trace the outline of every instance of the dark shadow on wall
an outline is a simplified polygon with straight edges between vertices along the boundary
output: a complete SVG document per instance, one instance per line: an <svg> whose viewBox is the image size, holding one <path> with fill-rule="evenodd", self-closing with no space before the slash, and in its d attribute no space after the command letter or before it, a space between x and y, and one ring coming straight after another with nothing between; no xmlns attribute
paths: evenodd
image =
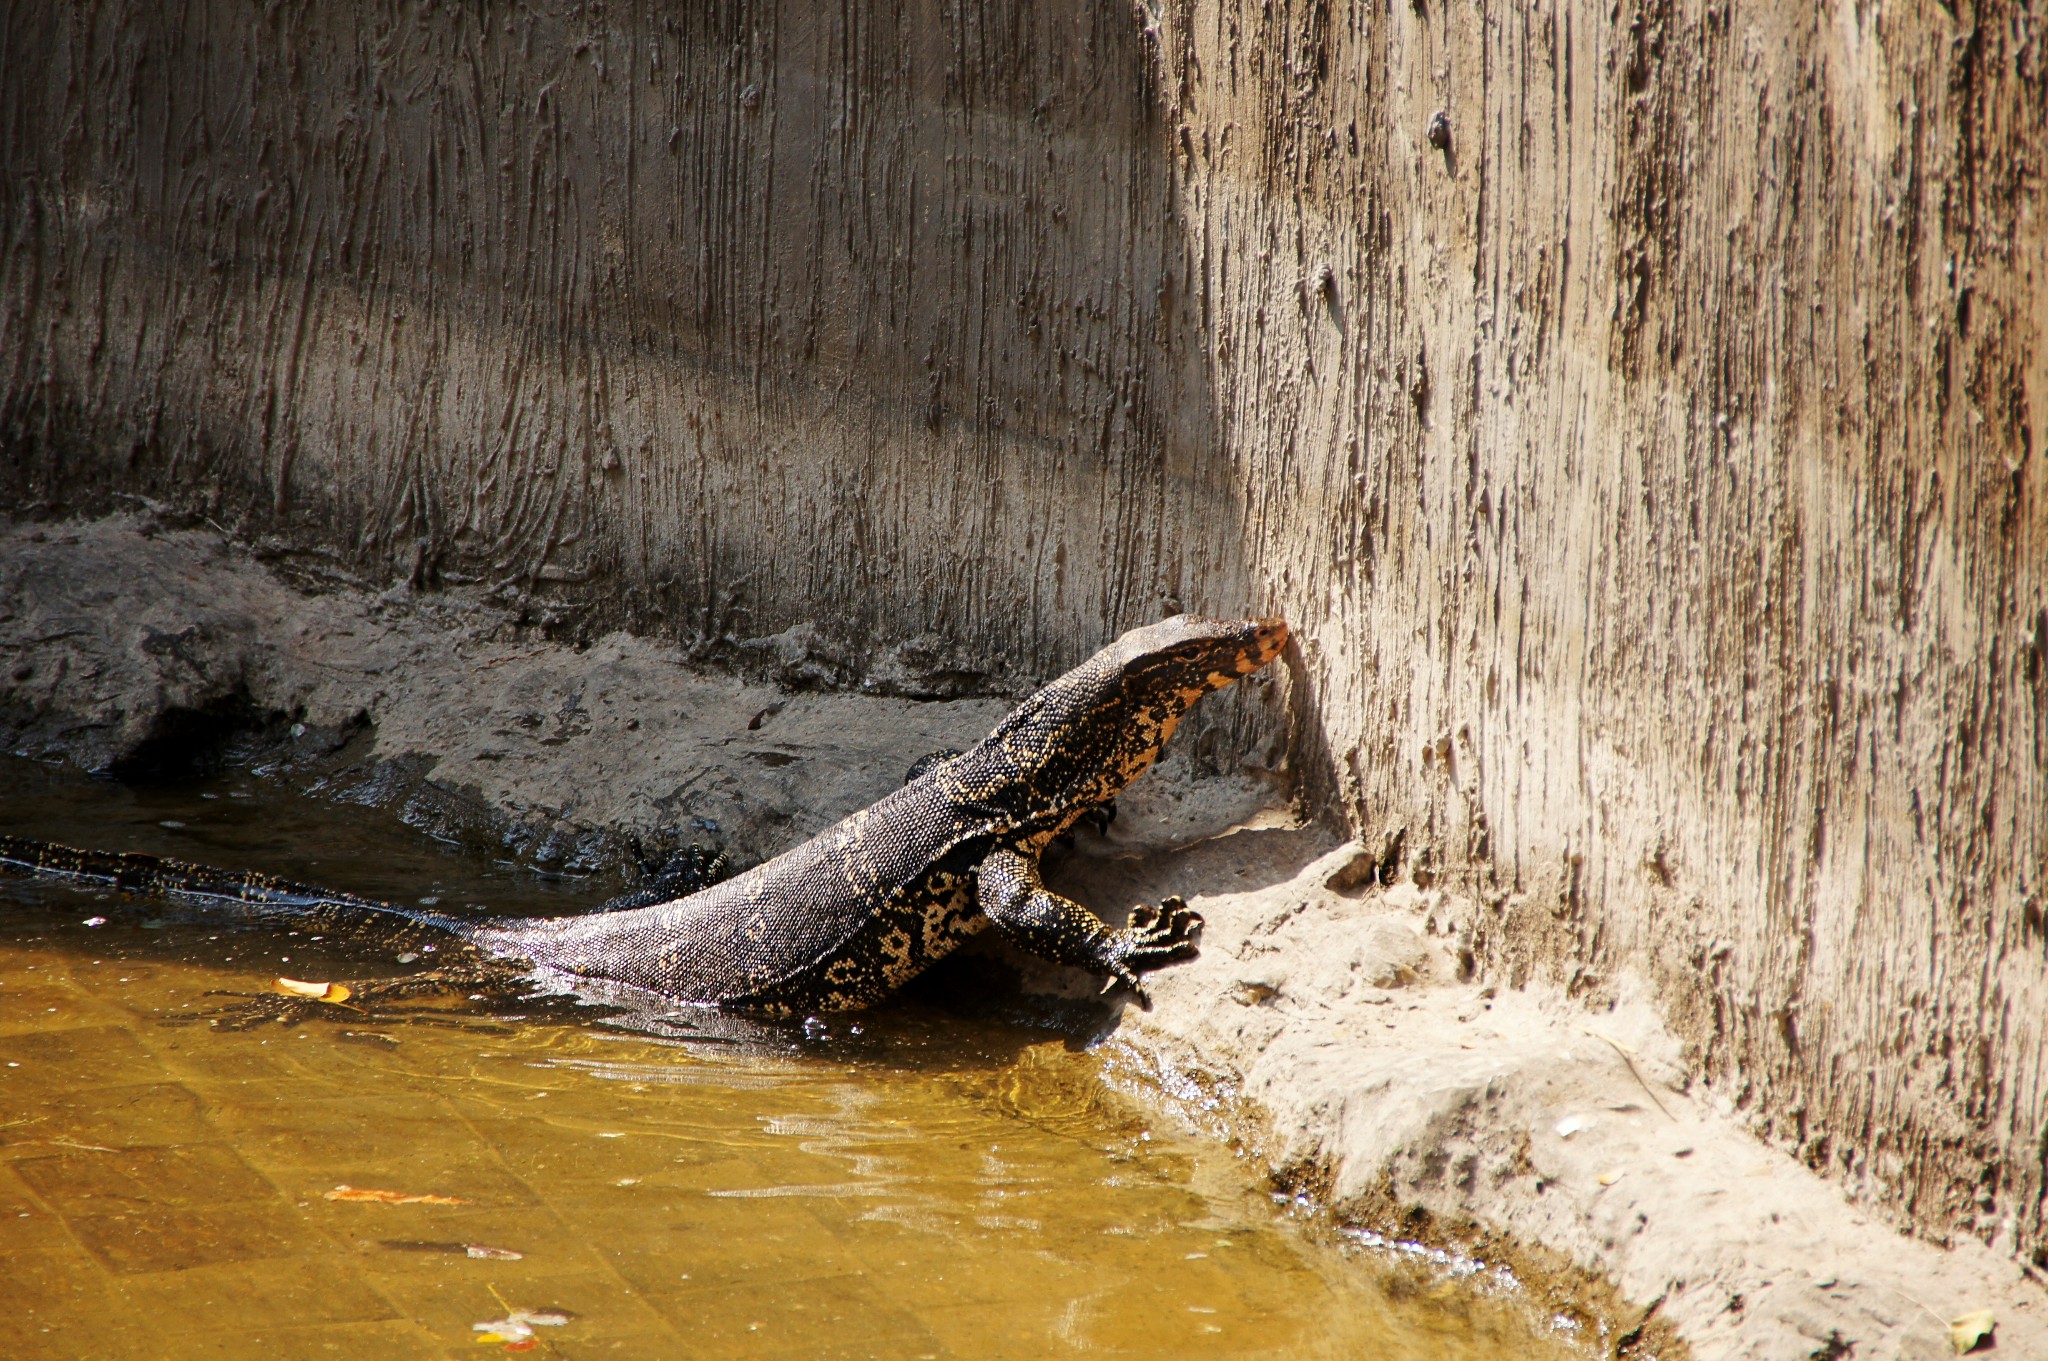
<svg viewBox="0 0 2048 1361"><path fill-rule="evenodd" d="M389 3L263 11L207 0L174 16L157 5L7 6L0 38L12 79L0 96L0 474L17 504L90 509L138 493L258 536L329 546L378 582L488 585L571 637L626 626L761 664L795 683L873 683L905 693L1016 689L1058 671L1127 626L1179 608L1233 613L1262 607L1240 556L1242 502L1219 446L1199 332L1205 321L1176 215L1172 159L1144 34L1130 10L1088 3L655 6L508 12Z"/></svg>

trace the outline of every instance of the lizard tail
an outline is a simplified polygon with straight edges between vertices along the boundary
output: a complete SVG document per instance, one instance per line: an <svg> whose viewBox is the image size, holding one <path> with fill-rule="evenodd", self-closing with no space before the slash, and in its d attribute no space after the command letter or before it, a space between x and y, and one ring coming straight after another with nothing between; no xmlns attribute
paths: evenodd
<svg viewBox="0 0 2048 1361"><path fill-rule="evenodd" d="M146 854L96 851L20 837L0 835L0 873L23 877L57 879L106 888L131 897L160 900L192 912L194 917L326 927L358 937L388 934L390 943L400 947L433 935L449 936L474 943L493 919L460 917L314 887L256 872L220 868Z"/></svg>

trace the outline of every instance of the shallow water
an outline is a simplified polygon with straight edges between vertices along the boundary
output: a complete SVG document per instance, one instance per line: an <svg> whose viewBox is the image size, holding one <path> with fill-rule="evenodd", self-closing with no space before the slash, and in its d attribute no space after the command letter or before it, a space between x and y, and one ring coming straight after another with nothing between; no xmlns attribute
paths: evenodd
<svg viewBox="0 0 2048 1361"><path fill-rule="evenodd" d="M1574 1355L1503 1279L1345 1252L1311 1240L1223 1149L1179 1136L1102 1085L1096 1058L1058 1034L901 1005L803 1030L747 1031L723 1040L665 1038L566 1004L432 1002L387 1015L318 1007L312 1020L225 1029L204 1016L282 975L314 979L377 971L327 943L164 918L155 908L46 884L0 878L0 1342L11 1357L478 1357L508 1347L544 1355L713 1358L1280 1357L1496 1358ZM234 775L169 791L127 788L0 757L0 830L256 869L371 895L520 912L575 911L615 886L546 879L426 840L386 814L305 801Z"/></svg>

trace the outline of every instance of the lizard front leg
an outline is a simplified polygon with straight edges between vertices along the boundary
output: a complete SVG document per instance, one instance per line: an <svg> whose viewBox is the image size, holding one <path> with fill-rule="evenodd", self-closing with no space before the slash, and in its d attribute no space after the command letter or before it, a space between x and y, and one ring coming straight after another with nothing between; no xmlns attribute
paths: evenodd
<svg viewBox="0 0 2048 1361"><path fill-rule="evenodd" d="M1037 859L1009 849L997 849L984 858L977 869L978 904L983 913L1022 948L1044 959L1108 975L1112 983L1125 986L1149 1009L1150 1001L1137 974L1193 958L1199 950L1193 938L1203 921L1178 898L1167 898L1158 908L1142 907L1134 911L1130 928L1111 929L1085 907L1042 886Z"/></svg>

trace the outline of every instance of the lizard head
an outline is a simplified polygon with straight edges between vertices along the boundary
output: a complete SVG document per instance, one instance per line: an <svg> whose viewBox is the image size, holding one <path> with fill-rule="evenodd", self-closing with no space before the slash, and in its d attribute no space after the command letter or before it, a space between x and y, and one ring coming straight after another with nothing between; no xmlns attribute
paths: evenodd
<svg viewBox="0 0 2048 1361"><path fill-rule="evenodd" d="M1021 787L1046 810L1066 815L1108 801L1155 762L1163 745L1195 701L1255 672L1282 653L1290 635L1280 619L1223 620L1182 614L1126 633L1078 667L1025 701L975 751L966 754L954 776L968 788Z"/></svg>
<svg viewBox="0 0 2048 1361"><path fill-rule="evenodd" d="M1281 653L1290 635L1287 625L1280 618L1223 620L1184 614L1125 632L1105 652L1104 659L1120 666L1128 696L1152 698L1170 691L1194 690L1187 703L1256 671Z"/></svg>
<svg viewBox="0 0 2048 1361"><path fill-rule="evenodd" d="M1097 659L1117 669L1131 720L1143 731L1144 744L1154 748L1165 741L1186 711L1200 698L1257 671L1281 653L1290 637L1287 625L1280 618L1221 620L1183 614L1124 633Z"/></svg>
<svg viewBox="0 0 2048 1361"><path fill-rule="evenodd" d="M1096 803L1112 797L1157 761L1162 748L1189 709L1205 695L1224 688L1260 669L1282 653L1290 637L1287 625L1277 618L1225 620L1182 614L1125 633L1089 663L1113 698L1096 710L1098 718L1109 718L1108 731L1097 730L1094 737L1105 747L1103 765L1081 793L1085 802Z"/></svg>

